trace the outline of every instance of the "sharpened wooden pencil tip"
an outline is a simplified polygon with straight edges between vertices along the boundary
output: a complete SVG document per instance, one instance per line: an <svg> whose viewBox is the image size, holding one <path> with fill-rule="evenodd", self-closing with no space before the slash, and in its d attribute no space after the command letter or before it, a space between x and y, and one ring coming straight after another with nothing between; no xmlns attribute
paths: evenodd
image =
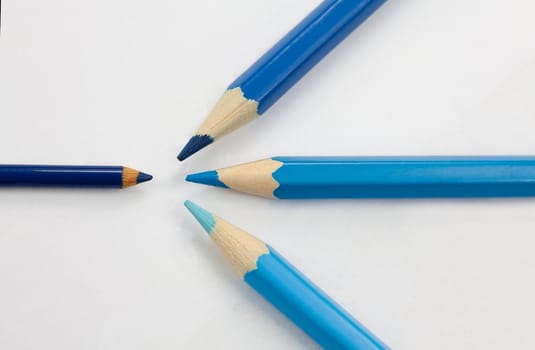
<svg viewBox="0 0 535 350"><path fill-rule="evenodd" d="M179 161L183 161L195 153L202 149L211 144L214 140L211 136L207 135L194 135L188 142L184 147L177 157Z"/></svg>
<svg viewBox="0 0 535 350"><path fill-rule="evenodd" d="M122 187L124 188L136 185L137 184L148 181L152 179L152 176L148 174L139 171L128 167L123 167L122 182Z"/></svg>
<svg viewBox="0 0 535 350"><path fill-rule="evenodd" d="M183 203L192 214L203 227L215 243L221 250L238 272L242 278L248 272L256 269L258 257L269 253L269 249L264 242L222 219L212 214L189 200L187 200Z"/></svg>

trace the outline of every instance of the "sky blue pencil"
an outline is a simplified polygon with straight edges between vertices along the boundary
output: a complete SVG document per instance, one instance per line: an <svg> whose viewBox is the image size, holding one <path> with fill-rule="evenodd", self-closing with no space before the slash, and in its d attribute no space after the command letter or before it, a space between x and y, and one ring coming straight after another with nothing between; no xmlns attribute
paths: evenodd
<svg viewBox="0 0 535 350"><path fill-rule="evenodd" d="M203 209L190 201L186 201L185 205L219 247L245 281L325 349L364 350L381 350L389 348L316 286L271 247L253 236Z"/></svg>
<svg viewBox="0 0 535 350"><path fill-rule="evenodd" d="M387 0L325 0L255 63L231 84L200 127L179 154L177 158L181 161L185 159L218 139L261 115L339 43Z"/></svg>
<svg viewBox="0 0 535 350"><path fill-rule="evenodd" d="M285 199L330 198L409 198L444 197L520 197L535 196L535 156L464 156L438 157L276 157L216 170L188 175L186 181L221 187L269 198Z"/></svg>

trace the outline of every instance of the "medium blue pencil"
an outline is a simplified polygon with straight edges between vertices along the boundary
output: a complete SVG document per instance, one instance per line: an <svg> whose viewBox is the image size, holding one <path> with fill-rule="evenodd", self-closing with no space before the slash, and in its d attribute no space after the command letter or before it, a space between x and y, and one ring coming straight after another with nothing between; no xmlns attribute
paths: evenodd
<svg viewBox="0 0 535 350"><path fill-rule="evenodd" d="M238 228L189 201L185 201L185 205L227 257L245 281L325 349L364 350L378 350L389 349L384 344L346 311L338 305L272 248L255 237Z"/></svg>
<svg viewBox="0 0 535 350"><path fill-rule="evenodd" d="M188 181L222 187L270 198L285 199L329 198L413 198L436 197L520 197L535 196L535 156L464 156L458 157L276 157L217 170L188 175L186 179Z"/></svg>
<svg viewBox="0 0 535 350"><path fill-rule="evenodd" d="M56 165L0 165L0 186L36 186L59 187L93 187L124 188L148 181L152 179L151 175L127 167L119 166L78 166Z"/></svg>
<svg viewBox="0 0 535 350"><path fill-rule="evenodd" d="M206 119L180 153L177 158L182 161L213 142L222 136L234 130L261 115L328 53L387 0L325 0L255 63L231 84Z"/></svg>

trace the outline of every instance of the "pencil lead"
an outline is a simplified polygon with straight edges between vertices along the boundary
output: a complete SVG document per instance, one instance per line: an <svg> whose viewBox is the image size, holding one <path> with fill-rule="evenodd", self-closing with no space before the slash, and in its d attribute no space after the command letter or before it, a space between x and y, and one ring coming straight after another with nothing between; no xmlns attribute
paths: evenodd
<svg viewBox="0 0 535 350"><path fill-rule="evenodd" d="M208 185L225 188L228 188L228 186L222 182L219 179L217 171L207 171L203 172L192 174L187 175L186 180L186 181L196 183Z"/></svg>
<svg viewBox="0 0 535 350"><path fill-rule="evenodd" d="M138 185L140 183L146 182L152 180L153 176L152 175L141 172L140 171L137 177L137 181Z"/></svg>
<svg viewBox="0 0 535 350"><path fill-rule="evenodd" d="M207 135L194 135L188 142L184 147L177 157L181 161L186 159L195 153L202 149L211 144L214 140L211 136Z"/></svg>
<svg viewBox="0 0 535 350"><path fill-rule="evenodd" d="M184 203L185 206L206 231L210 235L215 225L215 220L212 214L207 211L196 204L188 200L187 199Z"/></svg>
<svg viewBox="0 0 535 350"><path fill-rule="evenodd" d="M123 167L122 176L122 187L124 188L136 185L140 183L148 181L152 179L152 176L150 175L128 167Z"/></svg>

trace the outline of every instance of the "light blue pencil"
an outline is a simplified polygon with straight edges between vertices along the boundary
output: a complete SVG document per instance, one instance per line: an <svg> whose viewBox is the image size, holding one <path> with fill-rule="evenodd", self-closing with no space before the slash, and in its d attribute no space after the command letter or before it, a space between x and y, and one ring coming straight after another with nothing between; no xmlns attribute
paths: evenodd
<svg viewBox="0 0 535 350"><path fill-rule="evenodd" d="M456 198L477 197L520 197L535 196L535 156L436 156L324 157L307 157L276 157L234 166L217 170L188 175L185 180L229 189L270 198L285 199L331 198L419 198L442 197Z"/></svg>
<svg viewBox="0 0 535 350"><path fill-rule="evenodd" d="M389 348L349 314L338 305L272 248L255 237L203 209L190 201L186 201L185 205L219 247L238 272L248 284L284 314L325 349L364 350L383 350Z"/></svg>
<svg viewBox="0 0 535 350"><path fill-rule="evenodd" d="M325 0L295 27L231 84L205 120L177 157L181 161L212 143L219 138L229 133L261 115L326 55L387 0Z"/></svg>

